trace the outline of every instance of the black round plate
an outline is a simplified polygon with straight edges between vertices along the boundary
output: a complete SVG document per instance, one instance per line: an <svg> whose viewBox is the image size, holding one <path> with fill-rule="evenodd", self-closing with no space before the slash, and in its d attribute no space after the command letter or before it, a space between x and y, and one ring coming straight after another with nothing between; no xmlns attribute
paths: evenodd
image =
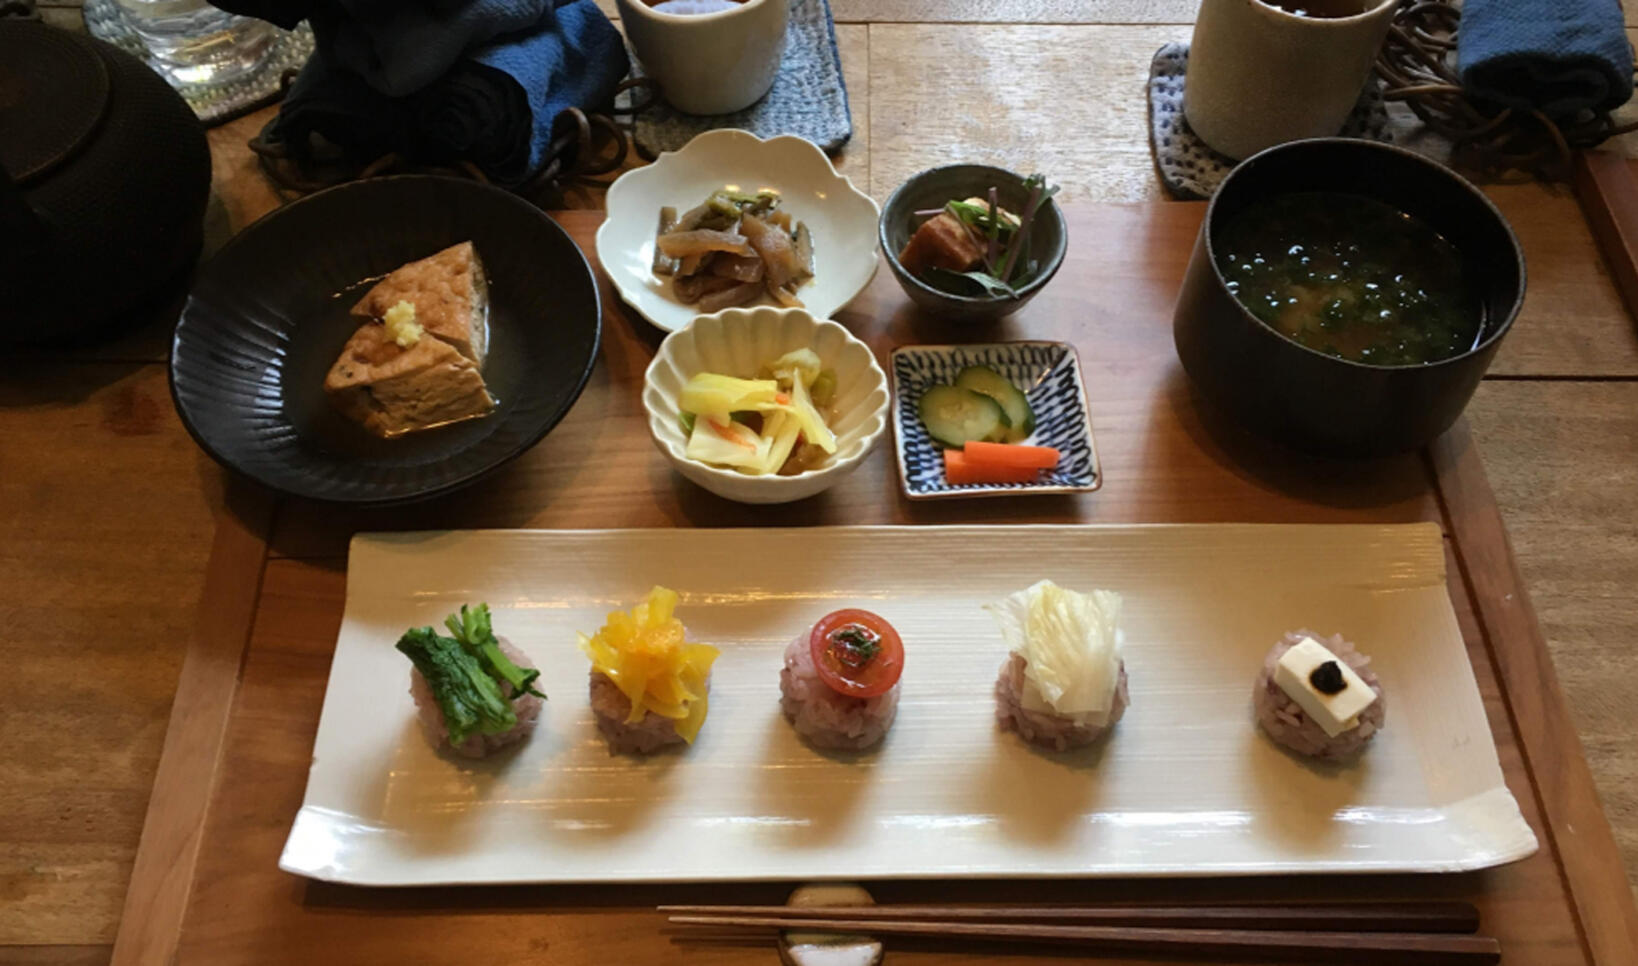
<svg viewBox="0 0 1638 966"><path fill-rule="evenodd" d="M583 254L563 229L534 206L500 189L454 178L403 175L333 187L270 213L241 233L202 268L175 330L170 367L172 394L184 425L214 459L286 494L353 504L399 503L432 497L471 483L532 447L566 414L585 386L597 356L602 314L595 279ZM499 407L483 418L389 439L378 438L331 408L322 389L324 376L357 326L348 311L372 282L400 265L470 238L488 270L490 289L490 343L483 375Z"/></svg>

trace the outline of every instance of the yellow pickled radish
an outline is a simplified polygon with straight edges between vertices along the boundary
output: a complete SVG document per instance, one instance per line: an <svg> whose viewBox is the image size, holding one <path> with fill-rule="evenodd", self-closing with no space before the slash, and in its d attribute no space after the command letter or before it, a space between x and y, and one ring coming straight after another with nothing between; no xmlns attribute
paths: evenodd
<svg viewBox="0 0 1638 966"><path fill-rule="evenodd" d="M691 744L704 721L708 707L705 684L719 651L711 646L688 642L682 623L674 616L678 597L674 591L656 585L630 612L614 611L607 616L604 626L591 636L577 634L580 647L598 671L608 677L632 705L626 723L635 725L649 712L671 719L678 734Z"/></svg>

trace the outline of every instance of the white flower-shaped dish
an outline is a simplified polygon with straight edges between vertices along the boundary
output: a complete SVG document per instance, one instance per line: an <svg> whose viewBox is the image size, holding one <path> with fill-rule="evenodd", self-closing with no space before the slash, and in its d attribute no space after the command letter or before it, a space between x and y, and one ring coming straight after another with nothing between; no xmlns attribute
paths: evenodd
<svg viewBox="0 0 1638 966"><path fill-rule="evenodd" d="M652 436L658 448L684 477L722 497L742 503L765 504L790 502L812 496L840 481L860 464L886 432L888 413L887 379L870 349L836 322L816 319L804 309L732 308L696 320L665 337L645 375L643 399ZM740 377L754 377L762 365L803 346L815 350L825 368L834 370L838 379L831 427L837 438L837 450L820 468L792 476L753 476L690 459L685 455L687 439L681 428L678 399L685 384L697 372L711 372Z"/></svg>
<svg viewBox="0 0 1638 966"><path fill-rule="evenodd" d="M877 203L837 172L820 148L803 139L786 135L765 140L742 130L726 129L703 132L678 151L662 154L653 164L628 171L612 184L606 195L606 218L596 235L597 256L623 299L660 330L679 330L699 313L673 297L670 279L653 275L652 263L659 210L667 205L683 212L703 201L712 192L726 187L743 191L776 190L793 218L807 223L814 240L815 277L796 292L807 310L818 318L829 318L867 286L877 268Z"/></svg>

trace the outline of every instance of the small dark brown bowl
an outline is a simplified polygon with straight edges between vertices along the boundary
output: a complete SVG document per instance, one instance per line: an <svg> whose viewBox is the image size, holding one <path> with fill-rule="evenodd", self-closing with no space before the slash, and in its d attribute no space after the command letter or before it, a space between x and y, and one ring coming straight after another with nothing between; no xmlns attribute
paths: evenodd
<svg viewBox="0 0 1638 966"><path fill-rule="evenodd" d="M1036 275L1017 289L1017 296L960 295L944 291L909 273L896 258L911 236L914 211L941 207L950 200L984 195L991 186L996 187L1000 206L1021 214L1028 197L1024 176L999 168L975 163L935 167L913 176L891 194L883 206L879 226L879 240L891 270L906 295L921 308L943 320L966 323L988 322L1016 313L1046 285L1061 266L1067 250L1067 227L1062 211L1051 197L1042 203L1030 228L1031 255L1039 265Z"/></svg>
<svg viewBox="0 0 1638 966"><path fill-rule="evenodd" d="M1519 311L1525 291L1525 262L1518 242L1504 218L1481 192L1447 168L1408 151L1375 142L1338 138L1296 141L1268 149L1243 162L1228 175L1210 203L1181 290L1174 317L1174 340L1182 364L1203 399L1259 434L1311 453L1358 457L1384 455L1419 447L1446 431L1464 409ZM1471 350L1442 361L1410 366L1382 366L1344 360L1303 346L1260 321L1234 298L1218 265L1214 243L1222 226L1250 206L1277 195L1305 191L1334 191L1370 197L1423 220L1456 247L1485 311L1484 327Z"/></svg>

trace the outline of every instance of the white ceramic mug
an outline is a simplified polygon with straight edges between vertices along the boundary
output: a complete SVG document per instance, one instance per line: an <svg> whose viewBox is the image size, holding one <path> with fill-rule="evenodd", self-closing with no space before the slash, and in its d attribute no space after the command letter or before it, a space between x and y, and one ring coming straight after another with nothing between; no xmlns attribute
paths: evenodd
<svg viewBox="0 0 1638 966"><path fill-rule="evenodd" d="M659 82L661 95L673 106L686 113L712 115L736 112L758 101L772 86L782 58L790 0L744 0L731 9L705 14L671 14L657 11L642 0L615 0L625 31L646 74Z"/></svg>
<svg viewBox="0 0 1638 966"><path fill-rule="evenodd" d="M1274 145L1293 140L1336 135L1357 102L1390 25L1398 0L1313 0L1312 7L1340 12L1355 11L1348 16L1300 16L1259 0L1202 0L1193 34L1185 80L1184 114L1192 130L1214 149L1231 158L1242 159Z"/></svg>

